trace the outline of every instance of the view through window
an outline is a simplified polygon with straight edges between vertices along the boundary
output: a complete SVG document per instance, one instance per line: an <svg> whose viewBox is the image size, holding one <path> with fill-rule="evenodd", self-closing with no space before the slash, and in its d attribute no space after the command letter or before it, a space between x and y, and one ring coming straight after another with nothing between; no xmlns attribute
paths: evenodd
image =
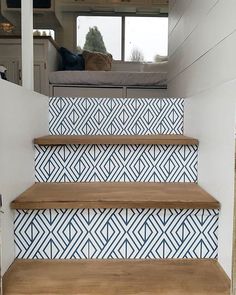
<svg viewBox="0 0 236 295"><path fill-rule="evenodd" d="M168 17L145 17L97 16L79 16L77 19L77 48L79 52L86 50L102 52L108 52L112 54L114 60L121 60L123 55L125 61L138 61L153 62L158 61L159 56L167 56L168 44ZM122 47L124 51L122 55ZM124 36L121 35L123 31Z"/></svg>
<svg viewBox="0 0 236 295"><path fill-rule="evenodd" d="M121 28L122 21L121 17L113 17L105 16L107 17L99 16L79 16L77 19L77 45L78 51L84 49L92 51L104 52L108 52L113 55L113 59L117 60L121 59ZM105 48L105 50L101 50L101 48Z"/></svg>

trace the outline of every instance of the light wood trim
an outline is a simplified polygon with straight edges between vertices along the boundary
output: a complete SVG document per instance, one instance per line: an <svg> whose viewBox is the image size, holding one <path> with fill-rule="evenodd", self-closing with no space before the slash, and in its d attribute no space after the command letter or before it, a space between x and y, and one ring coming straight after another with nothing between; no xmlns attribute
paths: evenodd
<svg viewBox="0 0 236 295"><path fill-rule="evenodd" d="M199 143L197 139L192 138L181 135L87 135L50 135L34 139L34 144L42 145L46 146L76 144L135 144L142 144L171 145L196 145Z"/></svg>
<svg viewBox="0 0 236 295"><path fill-rule="evenodd" d="M61 208L65 209L76 208L171 208L194 209L216 209L221 206L214 198L195 183L156 183L110 182L105 182L82 183L36 183L22 194L14 201L10 204L12 209L56 209Z"/></svg>
<svg viewBox="0 0 236 295"><path fill-rule="evenodd" d="M230 280L215 260L186 259L172 260L155 260L151 259L145 260L75 260L35 260L16 260L10 268L3 278L3 287L4 295L42 294L63 294L110 295L121 294L152 295L156 294L161 295L189 295L193 294L206 295L230 295Z"/></svg>

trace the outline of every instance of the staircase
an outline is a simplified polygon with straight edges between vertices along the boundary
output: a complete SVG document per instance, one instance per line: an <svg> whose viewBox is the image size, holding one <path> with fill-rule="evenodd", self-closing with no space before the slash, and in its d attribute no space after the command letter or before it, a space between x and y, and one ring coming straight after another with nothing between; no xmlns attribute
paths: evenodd
<svg viewBox="0 0 236 295"><path fill-rule="evenodd" d="M135 99L57 98L50 98L49 108L50 116L49 135L35 139L35 173L36 183L12 202L12 207L15 211L15 251L16 259L4 277L4 294L149 294L230 294L230 281L217 261L218 245L217 233L220 204L197 184L198 139L183 136L184 99Z"/></svg>

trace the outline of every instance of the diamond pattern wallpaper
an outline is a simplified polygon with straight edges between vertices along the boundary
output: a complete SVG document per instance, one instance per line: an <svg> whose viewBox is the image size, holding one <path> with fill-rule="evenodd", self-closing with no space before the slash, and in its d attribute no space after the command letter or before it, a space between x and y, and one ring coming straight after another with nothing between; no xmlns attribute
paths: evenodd
<svg viewBox="0 0 236 295"><path fill-rule="evenodd" d="M49 109L50 111L50 133L56 135L112 135L125 135L164 134L183 134L183 129L184 99L176 98L169 99L147 98L129 98L125 99L121 98L74 98L54 97L50 99Z"/></svg>
<svg viewBox="0 0 236 295"><path fill-rule="evenodd" d="M197 165L198 147L195 145L186 146L178 145L77 145L55 146L36 146L35 166L36 176L36 181L41 182L74 182L81 181L85 182L94 181L131 181L154 182L197 182Z"/></svg>
<svg viewBox="0 0 236 295"><path fill-rule="evenodd" d="M169 210L165 209L70 209L51 209L49 210L32 210L26 211L20 210L16 211L15 220L15 249L17 258L60 259L95 259L117 258L121 259L176 258L217 258L217 250L218 210L189 210L173 209Z"/></svg>
<svg viewBox="0 0 236 295"><path fill-rule="evenodd" d="M218 237L217 239L219 210L195 209L144 209L140 208L120 209L65 209L28 210L16 210L14 223L15 237L15 254L17 258L28 259L148 259L184 258L217 258ZM194 145L89 145L39 146L35 145L35 177L37 182L77 182L112 181L167 182L197 182L197 169L198 147ZM138 99L108 98L101 99L95 98L73 98L55 97L50 99L49 109L50 115L50 133L57 135L89 135L176 134L183 134L184 99L156 99L142 98Z"/></svg>

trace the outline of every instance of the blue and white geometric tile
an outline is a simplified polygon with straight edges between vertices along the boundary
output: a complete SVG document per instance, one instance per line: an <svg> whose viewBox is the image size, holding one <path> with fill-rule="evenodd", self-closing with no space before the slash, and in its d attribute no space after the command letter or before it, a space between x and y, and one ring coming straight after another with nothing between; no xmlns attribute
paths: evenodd
<svg viewBox="0 0 236 295"><path fill-rule="evenodd" d="M150 182L197 182L197 167L198 147L195 145L105 145L76 145L54 146L40 146L36 145L35 168L37 182L74 182L111 181L116 182L123 181L127 182L131 181Z"/></svg>
<svg viewBox="0 0 236 295"><path fill-rule="evenodd" d="M50 115L50 133L56 135L133 135L156 134L183 134L184 99L178 98L167 99L151 98L81 98L59 97L54 97L50 99L49 107Z"/></svg>
<svg viewBox="0 0 236 295"><path fill-rule="evenodd" d="M110 258L127 259L155 259L182 258L217 258L218 239L217 241L218 220L219 210L187 209L83 209L49 209L47 210L32 210L26 211L20 210L16 211L15 220L15 250L17 258L30 259L104 259Z"/></svg>

